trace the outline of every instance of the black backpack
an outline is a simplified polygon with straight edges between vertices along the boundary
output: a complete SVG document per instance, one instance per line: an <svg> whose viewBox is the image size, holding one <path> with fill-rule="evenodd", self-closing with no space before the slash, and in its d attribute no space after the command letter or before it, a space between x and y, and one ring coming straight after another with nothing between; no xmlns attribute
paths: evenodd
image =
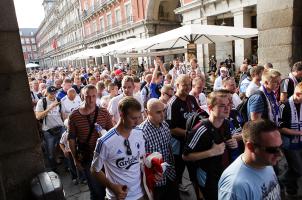
<svg viewBox="0 0 302 200"><path fill-rule="evenodd" d="M43 97L42 99L44 112L46 110L47 106L47 102L46 97ZM42 125L44 123L42 122L46 119L47 115L43 118L44 119L39 120ZM61 112L62 106L60 102L59 107L59 112Z"/></svg>
<svg viewBox="0 0 302 200"><path fill-rule="evenodd" d="M194 114L189 117L186 122L186 128L187 134L189 134L195 131L202 125L203 121L209 117L207 113L204 111L200 112L194 112Z"/></svg>
<svg viewBox="0 0 302 200"><path fill-rule="evenodd" d="M261 97L264 103L264 108L266 109L264 113L266 114L263 117L263 118L268 119L268 107L266 97L264 93L265 92L263 92L259 90L257 91L249 97L242 100L242 101L236 108L241 115L242 118L244 122L247 122L249 118L249 115L247 111L248 101L252 96L257 95L261 95Z"/></svg>

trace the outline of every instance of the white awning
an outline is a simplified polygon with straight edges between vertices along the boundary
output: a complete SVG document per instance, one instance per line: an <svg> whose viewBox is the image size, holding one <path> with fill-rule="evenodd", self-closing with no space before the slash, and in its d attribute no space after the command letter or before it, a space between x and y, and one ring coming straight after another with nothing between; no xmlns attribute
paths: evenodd
<svg viewBox="0 0 302 200"><path fill-rule="evenodd" d="M187 51L187 50L183 48L181 49L176 49L160 51L151 52L137 53L123 53L117 54L114 56L121 58L126 58L130 57L132 58L137 57L141 57L158 56L163 56L168 55L179 54L186 53Z"/></svg>
<svg viewBox="0 0 302 200"><path fill-rule="evenodd" d="M218 43L241 39L245 39L258 36L258 30L251 28L243 28L227 26L206 25L196 24L189 24L154 36L140 41L124 47L120 48L120 51L138 50L157 49L162 49L180 47L186 47L187 44L192 43L199 44Z"/></svg>
<svg viewBox="0 0 302 200"><path fill-rule="evenodd" d="M26 63L26 68L31 68L40 67L40 65L33 63L28 63L27 65Z"/></svg>
<svg viewBox="0 0 302 200"><path fill-rule="evenodd" d="M144 40L143 39L135 38L130 38L123 41L115 43L111 45L106 46L98 50L94 55L94 56L99 57L97 56L111 55L122 51L119 50L122 49L126 48L131 45L137 43L139 43Z"/></svg>

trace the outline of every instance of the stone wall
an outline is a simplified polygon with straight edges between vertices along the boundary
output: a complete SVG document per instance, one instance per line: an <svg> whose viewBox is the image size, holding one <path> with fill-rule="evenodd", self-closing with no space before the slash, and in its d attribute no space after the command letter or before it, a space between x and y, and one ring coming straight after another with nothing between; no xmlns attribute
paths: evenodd
<svg viewBox="0 0 302 200"><path fill-rule="evenodd" d="M36 129L36 122L32 108L28 83L25 68L17 21L15 13L14 5L12 0L1 0L0 5L1 10L0 15L0 78L1 89L0 87L0 100L1 104L0 119L0 199L6 200L27 199L32 199L30 196L30 181L35 175L43 170L44 166L38 133Z"/></svg>
<svg viewBox="0 0 302 200"><path fill-rule="evenodd" d="M263 64L267 62L271 62L274 66L274 68L278 69L284 75L288 74L289 68L293 63L297 61L302 60L302 31L301 27L302 23L302 0L258 0L257 11L257 26L259 31L258 44L258 55L259 63Z"/></svg>

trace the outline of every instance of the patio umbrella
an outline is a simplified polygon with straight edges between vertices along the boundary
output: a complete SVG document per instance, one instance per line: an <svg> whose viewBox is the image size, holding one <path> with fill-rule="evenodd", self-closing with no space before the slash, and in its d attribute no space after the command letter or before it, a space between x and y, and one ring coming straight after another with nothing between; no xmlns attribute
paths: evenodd
<svg viewBox="0 0 302 200"><path fill-rule="evenodd" d="M226 26L207 25L195 24L189 24L154 36L141 41L121 48L120 51L123 50L125 51L132 50L165 49L179 47L187 46L189 44L199 44L218 43L241 39L245 39L258 36L258 30L251 28L245 28Z"/></svg>

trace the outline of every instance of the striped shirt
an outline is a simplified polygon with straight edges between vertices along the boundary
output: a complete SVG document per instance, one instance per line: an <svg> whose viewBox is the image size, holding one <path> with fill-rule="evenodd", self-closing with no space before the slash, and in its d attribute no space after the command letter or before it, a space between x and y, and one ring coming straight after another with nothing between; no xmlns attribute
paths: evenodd
<svg viewBox="0 0 302 200"><path fill-rule="evenodd" d="M156 183L156 186L162 186L166 185L166 178L168 178L172 181L174 181L176 176L174 165L174 162L171 150L170 142L171 140L171 135L170 131L169 126L166 122L161 123L160 127L158 128L156 127L147 119L139 126L142 130L144 135L145 143L146 153L150 153L157 152L161 153L163 157L163 161L168 163L170 166L166 168L165 175L162 179L161 181Z"/></svg>
<svg viewBox="0 0 302 200"><path fill-rule="evenodd" d="M95 111L92 113L88 115L82 115L79 111L79 109L77 109L73 111L69 117L69 121L68 126L69 126L68 135L68 139L76 139L81 143L85 143L89 134L90 124L94 121ZM105 108L99 108L96 123L97 123L104 129L108 131L109 130L113 127L112 123L111 118L108 112ZM89 145L89 153L92 157L96 144L96 142L99 137L99 135L95 129L94 129L88 143Z"/></svg>

